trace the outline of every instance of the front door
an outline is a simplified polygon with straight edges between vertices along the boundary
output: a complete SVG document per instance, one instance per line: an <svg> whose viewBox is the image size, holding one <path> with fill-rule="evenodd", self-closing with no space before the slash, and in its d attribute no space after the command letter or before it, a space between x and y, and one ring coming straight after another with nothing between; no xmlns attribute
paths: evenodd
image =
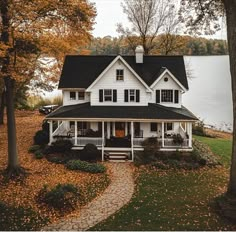
<svg viewBox="0 0 236 232"><path fill-rule="evenodd" d="M125 137L125 123L123 122L115 122L115 136L118 137Z"/></svg>

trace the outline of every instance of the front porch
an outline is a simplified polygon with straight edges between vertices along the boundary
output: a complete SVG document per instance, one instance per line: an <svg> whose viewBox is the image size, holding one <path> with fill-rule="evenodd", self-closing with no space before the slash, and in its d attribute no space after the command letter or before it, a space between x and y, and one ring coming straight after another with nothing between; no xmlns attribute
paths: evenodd
<svg viewBox="0 0 236 232"><path fill-rule="evenodd" d="M91 143L97 146L102 152L102 160L104 160L104 153L111 150L116 151L126 151L130 153L130 160L133 161L134 157L134 150L143 150L142 144L144 140L151 137L156 138L160 146L160 150L168 151L179 150L192 150L192 122L186 121L146 121L148 120L142 121L114 121L74 120L75 121L67 120L49 120L50 136L50 144L57 139L64 138L71 140L74 145L74 149L82 149L86 144Z"/></svg>

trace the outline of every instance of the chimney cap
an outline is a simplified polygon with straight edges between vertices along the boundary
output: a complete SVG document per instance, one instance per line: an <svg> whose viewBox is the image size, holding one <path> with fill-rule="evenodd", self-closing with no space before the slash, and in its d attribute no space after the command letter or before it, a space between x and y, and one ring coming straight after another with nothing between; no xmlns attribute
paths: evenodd
<svg viewBox="0 0 236 232"><path fill-rule="evenodd" d="M135 50L136 53L144 53L144 50L142 45L138 45Z"/></svg>

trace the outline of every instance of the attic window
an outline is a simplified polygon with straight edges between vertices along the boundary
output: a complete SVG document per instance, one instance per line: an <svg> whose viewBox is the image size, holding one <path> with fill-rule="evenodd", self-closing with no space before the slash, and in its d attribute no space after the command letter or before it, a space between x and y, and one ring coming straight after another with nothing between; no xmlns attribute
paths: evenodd
<svg viewBox="0 0 236 232"><path fill-rule="evenodd" d="M168 82L168 77L165 77L164 80L166 82Z"/></svg>
<svg viewBox="0 0 236 232"><path fill-rule="evenodd" d="M124 79L124 70L122 69L117 69L116 72L116 80L119 81L123 81Z"/></svg>

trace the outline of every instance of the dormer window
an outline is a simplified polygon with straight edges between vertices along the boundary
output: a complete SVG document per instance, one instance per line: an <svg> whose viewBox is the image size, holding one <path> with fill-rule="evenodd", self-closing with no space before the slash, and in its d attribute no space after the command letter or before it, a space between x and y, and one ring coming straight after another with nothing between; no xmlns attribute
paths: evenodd
<svg viewBox="0 0 236 232"><path fill-rule="evenodd" d="M161 102L173 102L173 90L162 90L161 93Z"/></svg>
<svg viewBox="0 0 236 232"><path fill-rule="evenodd" d="M76 100L76 92L72 91L74 92L70 92L70 100Z"/></svg>
<svg viewBox="0 0 236 232"><path fill-rule="evenodd" d="M116 80L119 81L123 81L124 79L124 70L122 69L117 69L116 72Z"/></svg>

